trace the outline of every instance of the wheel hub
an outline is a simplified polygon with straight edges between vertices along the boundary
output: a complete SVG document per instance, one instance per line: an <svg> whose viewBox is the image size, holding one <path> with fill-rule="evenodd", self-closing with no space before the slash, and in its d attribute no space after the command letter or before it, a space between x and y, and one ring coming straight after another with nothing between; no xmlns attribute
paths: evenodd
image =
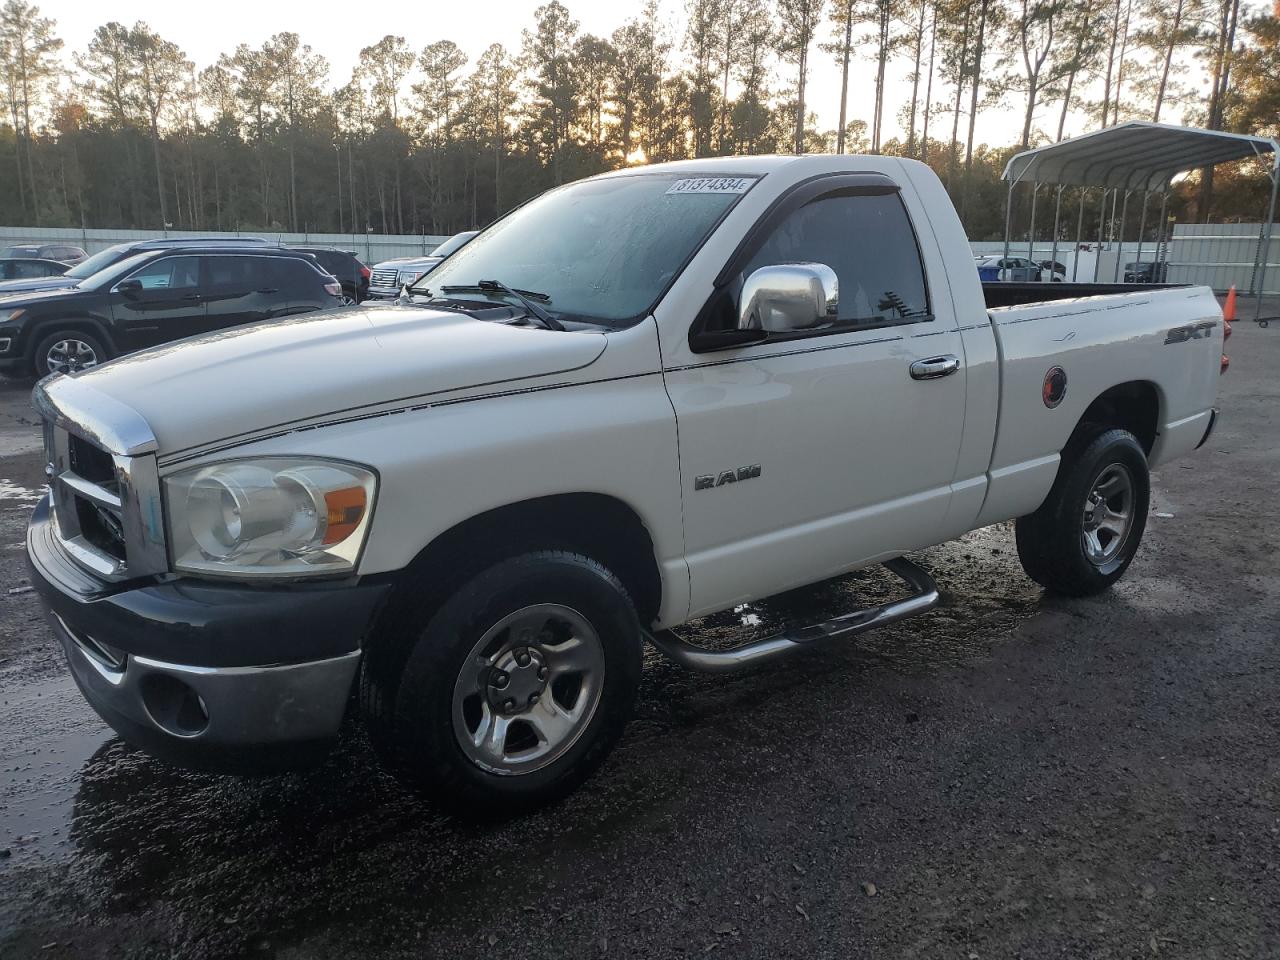
<svg viewBox="0 0 1280 960"><path fill-rule="evenodd" d="M516 610L499 620L479 638L454 684L453 728L462 752L480 768L498 775L522 774L547 766L569 750L589 725L602 695L605 676L605 651L597 630L581 613L561 603L538 603Z"/></svg>
<svg viewBox="0 0 1280 960"><path fill-rule="evenodd" d="M486 689L486 694L490 704L496 711L507 714L515 713L537 704L545 693L549 675L544 654L537 647L519 647L503 653L491 670Z"/></svg>
<svg viewBox="0 0 1280 960"><path fill-rule="evenodd" d="M1081 536L1086 558L1096 566L1102 566L1117 558L1127 540L1134 521L1134 482L1128 469L1120 463L1113 463L1103 468L1095 479L1081 513Z"/></svg>

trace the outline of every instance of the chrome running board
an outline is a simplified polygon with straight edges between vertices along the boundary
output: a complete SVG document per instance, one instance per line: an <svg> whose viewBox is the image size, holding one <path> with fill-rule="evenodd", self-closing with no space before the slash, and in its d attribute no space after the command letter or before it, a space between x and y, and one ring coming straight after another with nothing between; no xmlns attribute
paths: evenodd
<svg viewBox="0 0 1280 960"><path fill-rule="evenodd" d="M817 640L844 639L930 610L940 602L937 587L929 573L902 557L885 562L884 567L912 588L912 595L903 599L859 610L825 621L721 651L713 651L688 643L670 631L646 632L646 638L667 658L691 670L707 673L726 673L777 660L804 649Z"/></svg>

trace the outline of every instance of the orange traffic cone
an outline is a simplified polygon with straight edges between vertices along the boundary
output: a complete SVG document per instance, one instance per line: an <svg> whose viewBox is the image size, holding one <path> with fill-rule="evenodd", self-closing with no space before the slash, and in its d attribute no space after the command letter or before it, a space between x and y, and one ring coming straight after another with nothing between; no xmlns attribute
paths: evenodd
<svg viewBox="0 0 1280 960"><path fill-rule="evenodd" d="M1236 318L1236 301L1237 297L1235 284L1230 287L1223 309L1223 317L1226 322L1233 322Z"/></svg>

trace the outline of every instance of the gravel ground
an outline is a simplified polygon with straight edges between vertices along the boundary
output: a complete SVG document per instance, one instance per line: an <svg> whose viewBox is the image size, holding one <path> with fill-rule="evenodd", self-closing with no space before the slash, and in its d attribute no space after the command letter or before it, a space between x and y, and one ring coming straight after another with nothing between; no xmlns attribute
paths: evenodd
<svg viewBox="0 0 1280 960"><path fill-rule="evenodd" d="M945 588L944 606L925 616L779 666L725 679L691 676L654 658L648 662L636 720L604 770L565 803L513 823L481 829L452 821L415 800L378 771L354 726L322 769L284 777L236 780L176 771L122 745L83 704L63 669L26 583L20 542L31 495L41 481L38 429L25 403L29 384L0 384L0 957L681 957L719 952L736 957L1280 957L1280 763L1277 759L1280 585L1280 427L1275 414L1280 331L1240 322L1230 346L1234 365L1222 382L1223 421L1207 448L1159 470L1145 543L1125 580L1106 596L1085 600L1047 599L1019 570L1008 524L917 555ZM828 582L698 624L704 642L724 642L835 613L889 588L880 574Z"/></svg>

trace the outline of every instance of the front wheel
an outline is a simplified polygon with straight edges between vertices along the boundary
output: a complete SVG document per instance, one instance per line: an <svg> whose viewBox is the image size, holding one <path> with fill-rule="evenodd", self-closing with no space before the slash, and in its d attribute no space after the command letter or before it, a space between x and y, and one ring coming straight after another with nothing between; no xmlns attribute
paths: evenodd
<svg viewBox="0 0 1280 960"><path fill-rule="evenodd" d="M397 775L448 808L465 815L509 816L562 796L583 781L604 759L629 719L640 674L642 646L635 608L618 579L602 565L581 554L544 550L498 562L467 581L433 611L403 611L366 656L361 685L364 712L376 747Z"/></svg>
<svg viewBox="0 0 1280 960"><path fill-rule="evenodd" d="M95 366L109 359L109 354L100 338L80 330L58 330L42 338L35 348L32 365L35 376L39 378L55 373L75 373Z"/></svg>
<svg viewBox="0 0 1280 960"><path fill-rule="evenodd" d="M1033 580L1052 591L1073 596L1091 595L1107 588L1123 575L1138 549L1145 528L1150 498L1150 479L1145 453L1136 438L1126 430L1098 428L1065 449L1057 478L1046 500L1035 513L1016 520L1016 543L1022 567Z"/></svg>

